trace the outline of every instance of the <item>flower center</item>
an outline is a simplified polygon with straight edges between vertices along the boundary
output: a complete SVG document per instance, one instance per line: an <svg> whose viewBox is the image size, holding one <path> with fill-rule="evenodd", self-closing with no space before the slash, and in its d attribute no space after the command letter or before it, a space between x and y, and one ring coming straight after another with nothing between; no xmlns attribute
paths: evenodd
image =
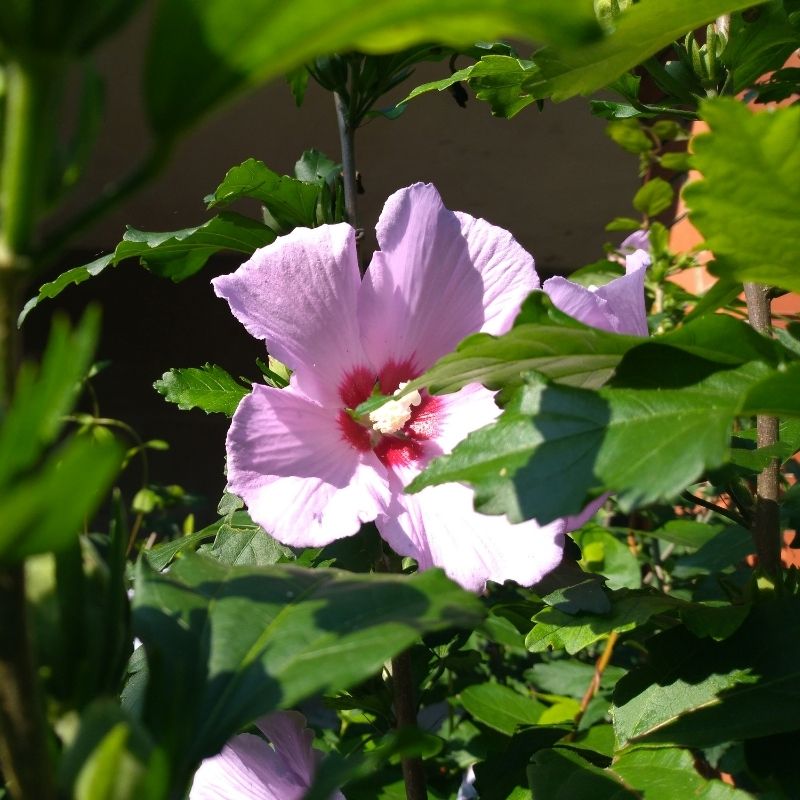
<svg viewBox="0 0 800 800"><path fill-rule="evenodd" d="M369 413L369 419L372 424L372 429L382 434L394 434L401 430L411 418L412 408L421 404L422 398L419 391L413 391L398 399L389 401L379 408ZM398 396L409 382L401 382L393 395Z"/></svg>

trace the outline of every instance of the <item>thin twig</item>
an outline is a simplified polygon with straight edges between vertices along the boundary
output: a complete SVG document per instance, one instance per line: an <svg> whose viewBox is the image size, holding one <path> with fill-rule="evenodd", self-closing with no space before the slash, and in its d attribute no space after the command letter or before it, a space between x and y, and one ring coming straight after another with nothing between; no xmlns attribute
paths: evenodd
<svg viewBox="0 0 800 800"><path fill-rule="evenodd" d="M690 502L700 506L729 519L738 525L743 527L747 527L747 521L732 511L721 506L715 504L686 490L681 493L681 497Z"/></svg>
<svg viewBox="0 0 800 800"><path fill-rule="evenodd" d="M599 689L604 672L609 664L619 637L618 631L612 631L609 635L603 652L596 662L593 676L582 698L579 710L574 720L574 730L566 737L567 741L572 741L576 735L581 721L594 697Z"/></svg>
<svg viewBox="0 0 800 800"><path fill-rule="evenodd" d="M780 574L781 566L780 553L781 545L779 509L778 503L780 484L780 460L773 457L763 471L758 475L756 489L755 512L753 516L752 532L760 570L774 580ZM753 283L745 283L744 288L750 325L758 332L765 336L771 336L772 332L769 287ZM758 415L756 419L758 448L771 447L779 442L779 419L772 416Z"/></svg>

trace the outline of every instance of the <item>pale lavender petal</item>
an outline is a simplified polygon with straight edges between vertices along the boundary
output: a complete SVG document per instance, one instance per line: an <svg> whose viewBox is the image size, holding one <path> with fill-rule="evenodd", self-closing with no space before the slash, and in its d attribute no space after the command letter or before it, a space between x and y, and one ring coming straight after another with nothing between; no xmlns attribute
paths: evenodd
<svg viewBox="0 0 800 800"><path fill-rule="evenodd" d="M611 493L605 493L588 504L582 511L575 515L570 515L565 518L565 532L573 531L581 527L593 517L611 495Z"/></svg>
<svg viewBox="0 0 800 800"><path fill-rule="evenodd" d="M549 296L556 308L581 322L592 327L613 331L616 323L609 311L607 301L599 297L595 291L557 275L544 281L543 291Z"/></svg>
<svg viewBox="0 0 800 800"><path fill-rule="evenodd" d="M642 250L626 258L626 275L616 278L603 286L588 288L558 276L545 281L543 288L558 309L587 325L612 332L646 336L648 332L644 299L644 281L649 258Z"/></svg>
<svg viewBox="0 0 800 800"><path fill-rule="evenodd" d="M310 785L316 763L313 747L314 734L312 730L306 727L306 718L297 711L280 711L261 718L256 722L257 727L264 733L296 776Z"/></svg>
<svg viewBox="0 0 800 800"><path fill-rule="evenodd" d="M597 289L597 295L607 302L609 310L617 322L616 332L644 336L649 334L645 304L644 285L647 267L651 264L648 252L640 250L626 257L626 275L617 278Z"/></svg>
<svg viewBox="0 0 800 800"><path fill-rule="evenodd" d="M482 592L488 579L498 582L512 580L524 586L532 585L557 566L562 558L565 525L562 519L541 527L534 520L512 526L505 517L481 515L473 510L473 491L462 484L446 484L427 488L414 495L397 494L387 513L378 517L376 523L381 534L397 553L417 559L420 570L436 566L443 568L450 578L469 590Z"/></svg>
<svg viewBox="0 0 800 800"><path fill-rule="evenodd" d="M301 800L309 785L298 784L294 776L268 744L258 737L251 734L240 734L227 743L218 755L204 760L195 774L188 800Z"/></svg>
<svg viewBox="0 0 800 800"><path fill-rule="evenodd" d="M394 194L387 200L377 227L377 235L381 250L374 255L359 294L359 317L365 349L373 364L380 366L390 359L400 362L410 361L417 370L424 370L469 334L482 330L497 334L508 329L523 299L539 284L532 257L507 232L484 221L448 211L432 185L415 184Z"/></svg>
<svg viewBox="0 0 800 800"><path fill-rule="evenodd" d="M256 251L250 259L232 274L221 276L212 281L216 294L229 302L232 312L253 336L266 341L269 352L296 372L296 386L310 397L331 404L339 402L338 386L345 374L368 364L361 346L357 318L357 295L360 284L353 229L344 223L311 229L299 228Z"/></svg>
<svg viewBox="0 0 800 800"><path fill-rule="evenodd" d="M389 490L385 470L371 450L359 450L344 438L337 410L323 408L295 393L292 387L282 390L256 384L252 393L242 400L233 418L227 437L228 481L232 492L243 498L254 520L283 543L300 546L320 546L357 532L362 522L371 521L388 504Z"/></svg>
<svg viewBox="0 0 800 800"><path fill-rule="evenodd" d="M649 251L650 244L649 239L649 230L638 230L631 234L620 244L619 251L624 254L632 253L637 250Z"/></svg>

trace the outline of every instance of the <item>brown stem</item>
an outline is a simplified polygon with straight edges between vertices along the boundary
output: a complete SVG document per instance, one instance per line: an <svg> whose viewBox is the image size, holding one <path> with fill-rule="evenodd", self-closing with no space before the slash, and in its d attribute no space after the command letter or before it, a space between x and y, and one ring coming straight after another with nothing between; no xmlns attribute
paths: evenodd
<svg viewBox="0 0 800 800"><path fill-rule="evenodd" d="M392 680L396 726L398 730L416 725L417 713L413 676L409 651L405 651L392 660ZM425 771L421 758L417 757L404 757L401 762L406 791L407 800L427 800L427 795Z"/></svg>
<svg viewBox="0 0 800 800"><path fill-rule="evenodd" d="M35 672L27 628L24 565L0 569L0 617L3 626L0 638L0 763L12 797L18 800L52 800L54 794L41 709L38 696Z"/></svg>
<svg viewBox="0 0 800 800"><path fill-rule="evenodd" d="M572 733L568 735L567 740L573 740L576 734L580 723L594 697L599 689L603 674L610 662L616 644L618 640L619 635L616 631L612 631L607 639L605 648L595 665L595 670L589 685L586 690L582 699L579 710L574 720L574 729Z"/></svg>
<svg viewBox="0 0 800 800"><path fill-rule="evenodd" d="M779 576L781 567L780 555L781 543L778 499L780 484L780 460L774 457L757 477L755 509L753 517L752 532L760 570L773 580ZM769 287L753 283L745 283L744 288L750 325L762 335L771 336L772 332ZM757 448L769 447L779 442L779 421L775 416L757 415Z"/></svg>
<svg viewBox="0 0 800 800"><path fill-rule="evenodd" d="M358 188L355 161L355 128L352 123L350 111L347 101L340 93L336 92L334 96L340 142L346 214L350 223L356 231L356 243L359 266L362 276L366 269L362 251L363 231L360 225L358 212L357 195Z"/></svg>

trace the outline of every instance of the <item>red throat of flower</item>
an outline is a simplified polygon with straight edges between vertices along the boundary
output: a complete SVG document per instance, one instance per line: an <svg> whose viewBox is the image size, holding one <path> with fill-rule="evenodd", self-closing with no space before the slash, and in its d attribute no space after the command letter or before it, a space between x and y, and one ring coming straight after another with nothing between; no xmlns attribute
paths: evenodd
<svg viewBox="0 0 800 800"><path fill-rule="evenodd" d="M344 440L351 446L362 452L372 450L386 467L405 465L425 461L424 442L437 433L441 408L441 400L421 392L419 402L409 406L410 414L402 427L390 433L382 433L368 420L357 421L344 409L353 409L369 398L377 385L382 394L393 394L401 384L412 380L421 373L408 360L402 362L388 361L376 375L366 367L360 367L347 374L339 385L339 394L344 406L338 417L339 426Z"/></svg>

